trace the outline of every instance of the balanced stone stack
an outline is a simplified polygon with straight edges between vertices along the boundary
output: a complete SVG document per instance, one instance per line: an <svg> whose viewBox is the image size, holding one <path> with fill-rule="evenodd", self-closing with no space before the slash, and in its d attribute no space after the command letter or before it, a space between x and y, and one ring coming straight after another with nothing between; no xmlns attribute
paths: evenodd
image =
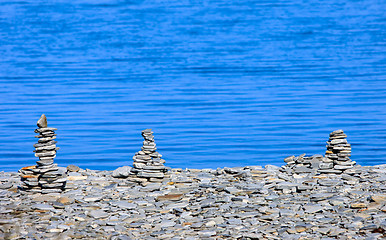
<svg viewBox="0 0 386 240"><path fill-rule="evenodd" d="M142 135L144 138L143 146L140 151L136 153L133 157L134 162L131 171L135 173L138 177L142 178L146 178L150 181L159 181L163 179L168 169L164 166L165 160L161 159L162 155L157 152L156 144L155 143L153 134L152 129L146 129L142 131Z"/></svg>
<svg viewBox="0 0 386 240"><path fill-rule="evenodd" d="M306 154L302 154L302 155L295 157L296 156L291 156L284 159L284 161L288 164L284 167L289 174L296 173L296 174L311 173L317 173L319 170L329 168L327 169L332 169L332 164L328 164L330 160L326 158L319 154L318 154L311 156L306 156Z"/></svg>
<svg viewBox="0 0 386 240"><path fill-rule="evenodd" d="M51 193L60 192L65 189L66 179L65 171L61 169L54 163L54 159L56 156L56 152L59 148L56 145L57 141L55 141L56 137L55 132L56 128L51 128L47 127L47 120L45 115L43 114L40 118L37 123L38 128L34 132L39 134L35 137L39 139L37 144L34 144L35 150L35 156L40 158L36 165L23 168L19 171L21 175L22 184L21 189L30 192Z"/></svg>
<svg viewBox="0 0 386 240"><path fill-rule="evenodd" d="M351 155L351 146L347 141L346 139L347 135L342 131L344 130L337 130L330 133L329 141L327 141L327 150L325 156L333 162L334 168L336 170L342 171L353 168L353 167L356 163L355 161L351 161L350 157Z"/></svg>
<svg viewBox="0 0 386 240"><path fill-rule="evenodd" d="M336 130L330 134L330 138L327 142L327 150L325 156L317 154L312 156L305 156L305 154L296 157L292 156L285 158L284 161L288 164L282 168L287 172L299 174L306 173L314 173L337 174L341 174L345 170L353 168L355 162L350 160L351 152L351 145L347 143L346 139L347 135L341 130Z"/></svg>

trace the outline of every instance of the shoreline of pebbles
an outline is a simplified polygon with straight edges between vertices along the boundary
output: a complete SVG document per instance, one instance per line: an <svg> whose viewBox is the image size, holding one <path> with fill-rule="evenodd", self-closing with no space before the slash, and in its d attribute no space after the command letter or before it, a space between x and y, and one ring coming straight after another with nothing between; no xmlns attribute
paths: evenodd
<svg viewBox="0 0 386 240"><path fill-rule="evenodd" d="M356 165L340 174L328 173L321 173L317 171L297 172L287 165L280 167L271 165L210 169L182 169L174 168L167 172L161 182L136 181L137 176L120 177L120 170L108 171L85 170L73 165L61 169L66 171L67 183L63 192L43 194L22 192L18 187L22 183L17 172L0 172L0 239L194 239L380 239L386 238L386 164L374 166L362 166ZM313 158L320 159L320 154L310 157L304 156L292 157L295 162L310 162Z"/></svg>
<svg viewBox="0 0 386 240"><path fill-rule="evenodd" d="M39 158L37 165L23 168L17 172L0 172L0 239L105 239L118 240L141 239L299 239L318 239L322 240L337 239L386 239L386 164L374 166L360 166L351 160L351 146L346 139L346 135L341 129L330 133L325 156L320 155L306 156L305 154L284 158L285 165L281 167L272 165L209 169L171 169L164 166L164 162L157 150L152 130L148 128L141 132L144 139L142 149L133 156L133 167L125 166L112 171L99 171L80 168L74 165L59 168L53 161L57 151L55 128L47 128L47 119L43 114L37 123L39 143L35 145L35 156Z"/></svg>

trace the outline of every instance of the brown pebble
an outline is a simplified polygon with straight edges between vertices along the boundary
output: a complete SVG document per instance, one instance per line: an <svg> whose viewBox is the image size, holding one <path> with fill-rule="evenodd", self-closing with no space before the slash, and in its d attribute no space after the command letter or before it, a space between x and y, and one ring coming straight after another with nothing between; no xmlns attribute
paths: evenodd
<svg viewBox="0 0 386 240"><path fill-rule="evenodd" d="M365 203L353 203L352 205L351 203L351 208L356 209L362 208L366 208L367 206L367 204Z"/></svg>
<svg viewBox="0 0 386 240"><path fill-rule="evenodd" d="M47 128L47 119L45 115L43 113L40 118L37 122L37 126L40 128Z"/></svg>
<svg viewBox="0 0 386 240"><path fill-rule="evenodd" d="M156 197L156 200L159 201L169 200L172 201L177 201L181 199L182 199L183 195L184 194L167 194L165 195Z"/></svg>
<svg viewBox="0 0 386 240"><path fill-rule="evenodd" d="M23 167L22 170L35 169L36 167L36 165L32 166Z"/></svg>
<svg viewBox="0 0 386 240"><path fill-rule="evenodd" d="M77 172L81 169L77 166L73 165L68 165L67 167L67 171L70 172Z"/></svg>
<svg viewBox="0 0 386 240"><path fill-rule="evenodd" d="M38 178L38 175L21 175L22 178Z"/></svg>
<svg viewBox="0 0 386 240"><path fill-rule="evenodd" d="M306 231L306 227L302 226L299 226L299 225L295 227L296 231L296 232L300 233Z"/></svg>
<svg viewBox="0 0 386 240"><path fill-rule="evenodd" d="M65 205L68 205L72 203L73 201L74 200L67 197L61 197L56 200L56 201Z"/></svg>

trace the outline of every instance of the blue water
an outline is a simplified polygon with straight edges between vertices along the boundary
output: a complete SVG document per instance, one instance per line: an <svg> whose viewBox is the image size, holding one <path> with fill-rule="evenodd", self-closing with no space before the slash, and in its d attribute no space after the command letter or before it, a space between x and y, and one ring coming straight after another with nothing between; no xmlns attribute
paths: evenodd
<svg viewBox="0 0 386 240"><path fill-rule="evenodd" d="M38 0L13 1L1 0L0 7L0 170L15 171L21 167L36 164L33 149L36 122L43 112L47 115L49 126L58 128L58 151L56 162L61 166L75 164L83 168L112 170L119 166L132 164L132 157L142 144L141 129L153 128L158 149L170 167L209 168L270 164L283 165L283 157L295 154L323 154L329 132L338 129L344 129L353 148L352 159L363 165L386 164L386 1L341 1L335 0L313 1L248 0L194 1L180 0L176 1Z"/></svg>

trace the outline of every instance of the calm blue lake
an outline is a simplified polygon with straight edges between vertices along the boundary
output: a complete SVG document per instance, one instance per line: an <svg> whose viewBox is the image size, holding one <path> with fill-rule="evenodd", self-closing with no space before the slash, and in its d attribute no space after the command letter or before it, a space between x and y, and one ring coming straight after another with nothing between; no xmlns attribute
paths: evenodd
<svg viewBox="0 0 386 240"><path fill-rule="evenodd" d="M132 157L142 146L141 129L153 128L158 149L169 167L209 168L272 164L281 166L285 156L301 154L324 154L326 141L330 132L337 129L344 129L353 148L352 159L362 165L386 164L386 1L342 1L334 0L316 1L246 0L158 1L96 0L37 0L13 1L1 0L0 8L0 171L15 171L22 167L36 164L33 149L36 122L43 112L47 115L49 127L57 127L59 152L55 161L62 167L72 163L83 168L112 170L120 166L132 164Z"/></svg>

